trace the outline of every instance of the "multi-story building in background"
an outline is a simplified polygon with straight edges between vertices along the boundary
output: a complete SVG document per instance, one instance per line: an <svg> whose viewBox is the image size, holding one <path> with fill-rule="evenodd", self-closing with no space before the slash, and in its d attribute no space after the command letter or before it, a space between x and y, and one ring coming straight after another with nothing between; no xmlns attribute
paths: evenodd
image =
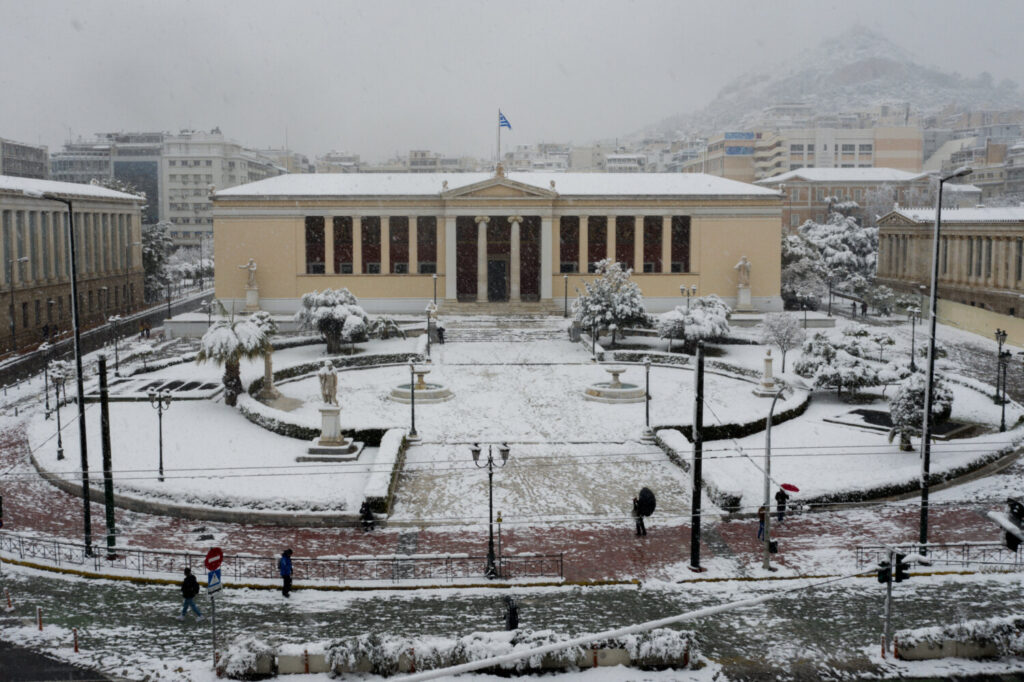
<svg viewBox="0 0 1024 682"><path fill-rule="evenodd" d="M49 178L49 158L47 146L36 146L0 138L0 175L29 178L44 179Z"/></svg>
<svg viewBox="0 0 1024 682"><path fill-rule="evenodd" d="M279 148L268 148L253 150L258 154L269 159L282 168L288 173L312 173L316 172L316 168L314 164L310 162L308 157L298 152L293 151L285 147Z"/></svg>
<svg viewBox="0 0 1024 682"><path fill-rule="evenodd" d="M360 155L345 152L331 151L315 160L315 173L346 173L359 172L361 164Z"/></svg>

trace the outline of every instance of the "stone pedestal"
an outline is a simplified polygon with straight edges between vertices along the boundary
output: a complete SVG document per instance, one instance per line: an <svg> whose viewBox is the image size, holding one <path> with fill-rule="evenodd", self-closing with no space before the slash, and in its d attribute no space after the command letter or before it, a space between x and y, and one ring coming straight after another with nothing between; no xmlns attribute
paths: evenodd
<svg viewBox="0 0 1024 682"><path fill-rule="evenodd" d="M759 384L752 392L759 397L773 397L782 387L774 378L772 369L773 359L771 355L771 349L768 349L764 360L764 368L761 380Z"/></svg>
<svg viewBox="0 0 1024 682"><path fill-rule="evenodd" d="M748 312L753 311L751 299L750 287L745 285L740 285L737 290L737 299L736 312Z"/></svg>
<svg viewBox="0 0 1024 682"><path fill-rule="evenodd" d="M259 291L258 286L246 286L246 299L245 312L255 312L260 310L259 305Z"/></svg>
<svg viewBox="0 0 1024 682"><path fill-rule="evenodd" d="M324 404L320 408L322 419L321 437L315 441L313 445L308 448L308 455L297 457L298 462L315 462L348 461L357 459L365 444L342 436L340 426L340 406Z"/></svg>

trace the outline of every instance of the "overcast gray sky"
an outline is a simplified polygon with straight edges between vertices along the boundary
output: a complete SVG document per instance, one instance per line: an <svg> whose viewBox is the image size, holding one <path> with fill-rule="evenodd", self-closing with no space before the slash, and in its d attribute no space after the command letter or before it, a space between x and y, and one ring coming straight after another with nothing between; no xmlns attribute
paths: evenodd
<svg viewBox="0 0 1024 682"><path fill-rule="evenodd" d="M786 59L859 23L902 45L922 63L971 76L983 71L1024 84L1024 41L1020 41L1024 4L1014 0L723 1L485 1L201 0L0 0L0 137L50 145L52 152L72 134L89 138L94 132L222 128L224 134L253 147L288 145L312 157L332 149L354 151L373 161L412 148L493 157L496 111L500 106L514 127L503 133L502 146L548 141L579 143L628 133L666 116L703 107L734 76Z"/></svg>

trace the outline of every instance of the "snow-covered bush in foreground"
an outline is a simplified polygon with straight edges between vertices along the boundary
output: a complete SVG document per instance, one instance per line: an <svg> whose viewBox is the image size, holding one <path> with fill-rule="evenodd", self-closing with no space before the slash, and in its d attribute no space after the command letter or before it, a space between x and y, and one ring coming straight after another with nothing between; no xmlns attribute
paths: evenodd
<svg viewBox="0 0 1024 682"><path fill-rule="evenodd" d="M686 351L691 353L697 341L727 336L730 330L728 320L731 309L718 295L708 295L691 300L689 307L679 306L672 310L657 317L657 329L660 338L675 339L684 341Z"/></svg>
<svg viewBox="0 0 1024 682"><path fill-rule="evenodd" d="M354 343L367 340L368 317L366 313L358 304L356 297L346 288L334 290L330 289L303 294L301 301L301 307L296 313L294 319L300 323L302 329L314 329L321 333L327 345L327 354L337 354L341 352L343 343Z"/></svg>
<svg viewBox="0 0 1024 682"><path fill-rule="evenodd" d="M947 641L972 642L979 644L994 644L1000 656L1024 656L1024 617L998 617L989 619L969 620L943 626L901 630L894 634L898 647L911 647L921 645L940 647Z"/></svg>
<svg viewBox="0 0 1024 682"><path fill-rule="evenodd" d="M272 666L275 649L259 638L249 635L244 635L235 638L226 651L222 652L217 663L217 676L233 679L253 679L258 671L258 663L269 658Z"/></svg>

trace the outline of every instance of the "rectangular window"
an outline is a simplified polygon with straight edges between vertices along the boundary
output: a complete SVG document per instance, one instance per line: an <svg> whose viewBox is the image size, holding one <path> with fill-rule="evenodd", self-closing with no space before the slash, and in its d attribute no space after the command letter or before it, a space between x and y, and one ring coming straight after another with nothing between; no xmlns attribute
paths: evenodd
<svg viewBox="0 0 1024 682"><path fill-rule="evenodd" d="M855 152L855 144L843 144L841 149L842 153L851 153L851 154Z"/></svg>
<svg viewBox="0 0 1024 682"><path fill-rule="evenodd" d="M819 203L820 202L824 201L824 189L820 187L816 189L816 199Z"/></svg>
<svg viewBox="0 0 1024 682"><path fill-rule="evenodd" d="M659 273L662 271L662 228L663 222L661 216L648 216L643 218L643 272Z"/></svg>
<svg viewBox="0 0 1024 682"><path fill-rule="evenodd" d="M873 151L873 144L859 144L859 152L862 154L871 154Z"/></svg>
<svg viewBox="0 0 1024 682"><path fill-rule="evenodd" d="M853 199L854 197L854 201L859 202L862 200L862 190L860 189L855 189Z"/></svg>
<svg viewBox="0 0 1024 682"><path fill-rule="evenodd" d="M793 154L793 153L802 155L804 152L804 144L790 144L790 153Z"/></svg>
<svg viewBox="0 0 1024 682"><path fill-rule="evenodd" d="M42 277L45 279L52 277L51 264L50 244L49 213L44 212L40 214L41 260L42 258Z"/></svg>
<svg viewBox="0 0 1024 682"><path fill-rule="evenodd" d="M432 216L421 216L416 219L417 239L417 272L424 274L432 274L437 272L437 218Z"/></svg>
<svg viewBox="0 0 1024 682"><path fill-rule="evenodd" d="M791 227L799 227L799 220L800 216L796 213L792 213L790 216L790 221Z"/></svg>
<svg viewBox="0 0 1024 682"><path fill-rule="evenodd" d="M109 273L110 269L111 237L110 233L109 214L104 213L102 216L102 245L101 249L102 257L101 265L103 273Z"/></svg>
<svg viewBox="0 0 1024 682"><path fill-rule="evenodd" d="M992 272L993 252L993 244L991 238L985 238L985 278L991 277Z"/></svg>
<svg viewBox="0 0 1024 682"><path fill-rule="evenodd" d="M39 246L38 213L31 210L28 214L28 253L31 276L33 281L39 281L40 277L39 272Z"/></svg>
<svg viewBox="0 0 1024 682"><path fill-rule="evenodd" d="M815 145L812 143L806 145L806 151L810 153L815 151Z"/></svg>
<svg viewBox="0 0 1024 682"><path fill-rule="evenodd" d="M2 244L2 250L5 261L11 259L13 255L12 250L12 212L8 210L2 211ZM11 271L3 262L2 273L3 281L5 285L10 285L11 281Z"/></svg>
<svg viewBox="0 0 1024 682"><path fill-rule="evenodd" d="M390 217L389 225L390 268L392 273L401 274L408 274L409 250L409 222L408 217L400 216Z"/></svg>
<svg viewBox="0 0 1024 682"><path fill-rule="evenodd" d="M20 259L25 257L27 247L25 229L25 217L23 211L15 211L15 218L16 250L15 258ZM26 274L25 263L19 261L17 264L18 280L22 282L26 281Z"/></svg>
<svg viewBox="0 0 1024 682"><path fill-rule="evenodd" d="M635 219L630 216L620 216L615 218L615 257L624 269L635 269L634 258L634 225Z"/></svg>
<svg viewBox="0 0 1024 682"><path fill-rule="evenodd" d="M362 250L363 274L380 274L381 244L381 217L370 216L362 218Z"/></svg>
<svg viewBox="0 0 1024 682"><path fill-rule="evenodd" d="M353 224L351 216L334 216L332 220L333 226L333 272L337 274L351 274L353 267Z"/></svg>
<svg viewBox="0 0 1024 682"><path fill-rule="evenodd" d="M325 270L325 219L321 216L308 216L305 220L305 241L306 263L306 274L324 274Z"/></svg>
<svg viewBox="0 0 1024 682"><path fill-rule="evenodd" d="M967 261L968 271L967 273L968 277L973 277L975 273L974 270L974 239L970 237L967 241Z"/></svg>
<svg viewBox="0 0 1024 682"><path fill-rule="evenodd" d="M559 273L574 273L578 271L579 251L579 232L580 218L576 216L562 216L560 220L559 243L559 258L560 266Z"/></svg>
<svg viewBox="0 0 1024 682"><path fill-rule="evenodd" d="M607 258L607 219L604 217L597 216L588 218L588 240L587 250L588 272L595 272L597 262Z"/></svg>
<svg viewBox="0 0 1024 682"><path fill-rule="evenodd" d="M671 273L690 273L690 216L672 216L671 223Z"/></svg>

